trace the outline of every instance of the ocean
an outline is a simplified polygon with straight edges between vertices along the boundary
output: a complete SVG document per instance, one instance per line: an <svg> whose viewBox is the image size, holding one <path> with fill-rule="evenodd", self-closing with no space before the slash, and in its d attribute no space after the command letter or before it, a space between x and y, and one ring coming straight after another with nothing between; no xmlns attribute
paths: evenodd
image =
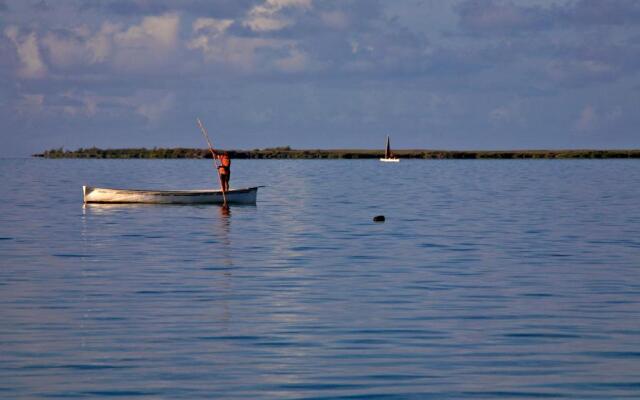
<svg viewBox="0 0 640 400"><path fill-rule="evenodd" d="M402 160L398 165L370 160L233 160L231 188L261 185L256 206L231 206L228 211L218 206L140 205L82 205L82 185L119 188L192 189L218 187L211 160L55 160L26 158L0 160L0 399L136 398L157 399L263 398L268 399L510 399L547 398L580 399L640 399L640 162L636 160ZM385 215L385 223L372 222L375 215Z"/></svg>

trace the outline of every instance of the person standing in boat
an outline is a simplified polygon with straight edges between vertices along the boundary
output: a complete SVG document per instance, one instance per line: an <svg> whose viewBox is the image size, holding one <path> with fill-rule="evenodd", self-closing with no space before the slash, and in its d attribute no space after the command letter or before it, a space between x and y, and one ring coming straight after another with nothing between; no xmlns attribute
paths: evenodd
<svg viewBox="0 0 640 400"><path fill-rule="evenodd" d="M229 190L230 171L231 163L229 154L225 151L220 155L216 155L221 164L218 168L222 185L222 190L226 192Z"/></svg>

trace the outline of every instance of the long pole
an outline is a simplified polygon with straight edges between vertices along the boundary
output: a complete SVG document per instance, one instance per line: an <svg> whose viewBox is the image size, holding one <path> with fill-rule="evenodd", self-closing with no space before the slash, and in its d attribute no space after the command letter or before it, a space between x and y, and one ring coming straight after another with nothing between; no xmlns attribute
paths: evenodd
<svg viewBox="0 0 640 400"><path fill-rule="evenodd" d="M211 152L215 168L218 173L219 180L224 203L223 206L227 206L227 201L225 192L217 161L216 154L214 151L208 135L206 129L198 117L197 122L208 144L210 152Z"/></svg>

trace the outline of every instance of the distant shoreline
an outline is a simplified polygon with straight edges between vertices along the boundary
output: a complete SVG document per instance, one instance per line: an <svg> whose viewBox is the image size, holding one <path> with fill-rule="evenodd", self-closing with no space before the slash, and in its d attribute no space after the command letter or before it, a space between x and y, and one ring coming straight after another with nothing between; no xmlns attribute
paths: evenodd
<svg viewBox="0 0 640 400"><path fill-rule="evenodd" d="M403 159L573 159L636 158L640 158L640 149L600 150L593 149L573 150L466 150L462 151L452 150L404 149L406 150L394 150L394 156ZM208 149L188 148L155 148L151 149L141 148L101 149L95 147L86 149L81 148L76 150L52 149L32 156L52 159L67 158L100 159L197 159L212 158ZM282 147L248 150L226 150L233 159L375 159L383 156L384 152L380 150L346 149L294 149L287 146Z"/></svg>

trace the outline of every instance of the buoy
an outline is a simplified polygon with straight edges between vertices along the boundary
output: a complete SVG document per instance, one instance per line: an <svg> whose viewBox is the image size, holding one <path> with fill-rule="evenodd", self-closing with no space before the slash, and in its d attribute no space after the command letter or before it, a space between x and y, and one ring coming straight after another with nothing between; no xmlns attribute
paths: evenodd
<svg viewBox="0 0 640 400"><path fill-rule="evenodd" d="M384 222L385 220L385 216L383 215L377 215L379 216L375 216L373 219L374 222Z"/></svg>

